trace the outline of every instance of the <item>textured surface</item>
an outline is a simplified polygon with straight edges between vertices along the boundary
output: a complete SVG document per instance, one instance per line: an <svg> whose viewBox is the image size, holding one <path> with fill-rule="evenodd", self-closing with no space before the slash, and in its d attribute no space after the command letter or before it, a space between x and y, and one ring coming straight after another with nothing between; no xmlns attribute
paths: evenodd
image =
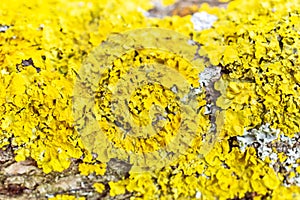
<svg viewBox="0 0 300 200"><path fill-rule="evenodd" d="M299 51L300 18L299 14L300 6L298 1L247 1L235 0L227 4L214 1L207 1L213 8L200 1L162 1L164 3L133 0L127 1L71 1L24 1L10 0L0 5L0 148L0 199L188 199L299 199L300 192L299 141L300 104L299 95L300 68ZM201 58L202 62L197 71L189 71L182 62L177 71L190 74L193 83L200 76L201 91L198 113L202 114L203 119L198 127L203 135L195 140L192 146L177 160L160 170L148 173L135 173L127 161L112 159L107 163L99 161L96 154L86 147L81 140L72 117L72 104L73 86L82 63L92 51L96 47L113 34L144 27L159 27L176 31L190 38L199 51L194 57ZM169 54L153 50L147 58L147 51L131 52L119 59L115 60L114 67L106 73L103 82L117 82L124 66L146 60L176 66L173 57ZM142 124L149 119L143 113L145 106L137 93L162 90L159 85L157 88L145 88L133 94L131 108ZM207 129L220 132L220 136L213 149L204 158L199 148ZM101 99L99 105L100 115L112 120L107 102ZM155 98L149 95L147 103L155 102ZM106 93L101 94L101 84L99 97L107 97ZM109 129L108 133L114 136L114 129ZM119 121L115 121L116 126L123 126ZM154 147L149 142L145 148ZM177 86L170 89L176 92Z"/></svg>

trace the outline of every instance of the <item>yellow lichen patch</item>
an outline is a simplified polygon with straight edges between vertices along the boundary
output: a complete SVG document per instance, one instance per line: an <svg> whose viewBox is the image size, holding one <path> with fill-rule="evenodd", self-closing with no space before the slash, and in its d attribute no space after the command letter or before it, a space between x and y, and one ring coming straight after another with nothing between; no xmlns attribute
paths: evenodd
<svg viewBox="0 0 300 200"><path fill-rule="evenodd" d="M84 163L80 163L79 166L79 170L81 174L81 175L85 175L86 176L92 173L95 173L97 175L104 175L104 174L106 170L106 165L101 163L99 164L92 164Z"/></svg>
<svg viewBox="0 0 300 200"><path fill-rule="evenodd" d="M124 137L122 133L118 133L118 128L114 128L116 131L108 135L109 140L114 141L117 147L122 147L129 151L134 151L138 153L155 151L159 148L163 147L169 142L168 138L173 139L172 133L179 128L178 123L182 117L179 103L175 99L174 93L168 90L172 87L179 92L185 87L180 86L180 82L184 77L192 84L198 86L197 77L199 72L191 68L190 64L184 60L168 55L163 52L147 50L136 51L134 58L126 57L121 58L125 64L121 64L120 60L115 61L113 70L108 75L110 76L109 83L104 83L105 80L101 80L100 93L106 94L105 101L98 101L96 105L99 109L99 114L102 114L97 118L107 119L106 114L111 116L109 120L115 123L115 127L119 127L124 124L123 129L135 132L133 137L129 134ZM126 88L133 87L133 81L137 81L141 86L132 93L128 99L128 105L120 106L123 104L118 104L118 110L114 109L114 115L119 117L113 118L112 113L102 111L109 110L110 102L109 96L113 96L113 85L132 67L136 68L141 65L145 65L145 70L135 71L131 69L130 71L135 77L129 78L125 77L132 82L129 83L120 81L116 87L120 88L118 94L126 95ZM127 109L127 106L135 124L143 127L144 131L138 130L134 130L132 126L125 122L125 118L122 119L122 115L117 112L119 110L122 112ZM164 62L169 66L174 68L184 75L182 76L174 76L175 71L167 72L165 68L158 69L146 66L156 62ZM161 77L158 83L149 83L143 86L144 78L144 74L146 70L156 70L156 72L147 74L146 78L155 80L160 74L164 73L165 78ZM157 117L159 115L169 121L161 124L157 124L153 129L147 125ZM159 114L165 112L163 108L169 108L166 114ZM140 76L139 81L133 79ZM149 135L146 139L140 138ZM124 73L117 73L122 70ZM122 141L117 138L124 138ZM101 95L98 100L102 99Z"/></svg>
<svg viewBox="0 0 300 200"><path fill-rule="evenodd" d="M297 80L292 78L295 70L297 75L297 66L298 61L297 56L298 49L297 44L299 43L296 35L299 30L295 28L294 24L298 24L297 19L299 19L297 12L291 10L290 4L275 4L271 6L268 2L251 1L238 6L237 2L230 3L225 15L220 15L219 21L214 24L214 28L203 32L198 41L204 45L200 52L202 55L206 54L214 64L220 63L224 68L229 71L229 77L246 81L252 83L252 88L244 91L255 91L251 97L256 103L252 107L260 108L253 111L263 112L262 107L269 111L265 113L265 116L261 121L272 122L272 127L281 129L287 134L292 134L299 131L297 127L292 121L296 123L299 114L294 112L294 104L298 104L298 96ZM244 5L246 8L253 7L256 11L243 10ZM289 108L287 112L283 112L285 105ZM213 48L211 44L219 45L219 48ZM213 37L218 39L210 39L209 35L213 35ZM287 21L290 25L284 25ZM288 115L289 121L285 120ZM232 97L227 97L224 101ZM244 99L240 99L242 103ZM276 113L284 113L279 115Z"/></svg>
<svg viewBox="0 0 300 200"><path fill-rule="evenodd" d="M93 174L104 177L106 165L94 159L86 144L99 145L107 160L118 155L124 159L132 158L141 162L145 160L133 156L135 151L141 154L160 149L174 139L183 119L190 119L185 121L187 137L180 138L181 145L174 145L160 155L164 158L173 154L173 149L178 149L179 156L166 165L162 162L154 163L155 157L147 157L144 167L162 165L159 171L134 173L134 168L120 180L111 179L107 184L95 181L94 188L99 193L108 192L111 197L127 193L136 199L242 199L250 196L256 199L299 199L299 163L296 139L292 137L300 131L300 101L299 88L300 74L299 61L300 43L299 34L300 28L299 1L269 0L231 1L226 9L212 8L204 3L199 10L218 16L211 28L200 31L194 30L190 15L159 18L148 17L147 11L153 7L151 1L131 0L127 1L113 0L31 1L5 0L0 3L0 110L0 148L12 147L17 162L31 157L46 174L55 171L64 173L74 158L82 160L79 170L83 176ZM75 123L73 117L73 89L83 62L93 50L103 53L105 48L95 48L101 45L116 44L101 57L93 57L95 66L105 60L109 60L109 70L101 71L101 79L95 75L100 71L86 71L89 80L96 80L97 84L85 85L97 92L95 104L96 124L104 130L105 138L94 133L87 136L84 142L76 128L92 118L82 118ZM189 107L179 108L178 98L171 91L180 91L180 87L169 87L174 81L177 86L187 86L197 89L198 98L193 108L196 117L187 115ZM147 40L154 32L145 27L159 27L179 32L186 36L191 44L183 52L194 52L187 60L178 50L184 45L180 41L166 42L172 35L157 34L154 40ZM131 70L144 79L146 64L154 73L148 74L153 81L159 72L166 87L156 83L144 84L139 89L129 92L129 82L125 80ZM221 68L222 79L204 88L199 87L199 74L208 66ZM133 122L143 128L136 129L137 137L130 137L119 130L131 128L126 123L122 124L123 108L129 108ZM114 42L128 31L144 28L131 38L121 38L122 44ZM158 122L151 133L144 134L143 129L157 118L167 120ZM283 132L276 144L264 141L274 138L275 133L263 124ZM125 98L129 106L123 105L116 109L117 117L112 115L111 102L117 102L114 106L121 105ZM124 152L113 152L113 146L104 146L103 138L113 143ZM85 198L66 195L58 195L49 199L83 199ZM284 140L289 141L286 136L290 137L292 146L280 147ZM242 138L251 144L242 147L236 138ZM194 63L194 67L188 63L201 57L202 62ZM220 92L220 97L210 92L211 87ZM259 148L254 141L255 136L262 141ZM210 115L209 105L218 116ZM201 148L204 144L208 144L206 154ZM159 47L166 43L173 50ZM137 40L142 45L131 48ZM116 91L130 95L116 95ZM147 50L140 47L153 45ZM94 126L88 126L93 132ZM274 160L280 165L280 171ZM216 100L216 105L209 100ZM128 51L121 55L123 49ZM213 121L217 127L211 126Z"/></svg>
<svg viewBox="0 0 300 200"><path fill-rule="evenodd" d="M299 186L295 186L287 187L282 186L280 187L276 190L274 191L273 196L272 194L273 199L282 199L286 200L299 199L300 195L298 194L300 194L300 190Z"/></svg>
<svg viewBox="0 0 300 200"><path fill-rule="evenodd" d="M100 3L96 1L54 1L47 1L43 2L37 1L13 1L7 3L3 2L0 7L2 17L0 21L1 30L0 34L1 52L0 58L1 66L1 91L0 105L2 115L0 121L1 130L0 135L2 147L8 144L8 139L12 137L12 145L18 146L16 160L20 161L30 157L36 160L39 167L43 168L44 172L62 171L70 166L70 158L79 158L82 154L83 147L78 139L78 134L74 131L71 106L73 85L77 71L80 67L83 60L88 52L106 38L109 33L117 30L121 31L144 24L142 10L151 8L151 2L112 2L104 1ZM119 18L112 18L115 12L129 17ZM22 13L13 12L22 6ZM101 26L99 26L99 18L107 20L101 20Z"/></svg>
<svg viewBox="0 0 300 200"><path fill-rule="evenodd" d="M268 188L272 190L274 190L278 188L280 184L280 181L277 176L274 172L273 170L269 170L265 176L263 177L262 181L264 185Z"/></svg>
<svg viewBox="0 0 300 200"><path fill-rule="evenodd" d="M93 186L98 193L102 193L104 191L105 187L105 185L101 183L94 183Z"/></svg>
<svg viewBox="0 0 300 200"><path fill-rule="evenodd" d="M299 48L297 35L299 34L298 24L299 16L297 9L299 8L299 2L295 1L289 3L282 1L278 2L270 1L235 1L229 4L228 9L218 14L219 20L215 22L213 28L201 32L195 39L203 44L203 48L199 51L201 55L207 55L213 64L220 64L224 72L225 82L218 82L214 87L221 92L221 97L217 100L217 104L226 110L226 120L223 129L230 136L243 135L245 130L260 126L264 123L270 123L271 127L279 129L287 135L292 136L299 131L298 127L299 112L295 110L298 105L298 99L299 93L297 76L299 68L299 61L298 56ZM267 169L267 175L256 167L252 169L256 176L251 181L252 188L259 194L266 195L267 189L277 191L280 186L283 179L281 174L277 174L271 169ZM272 166L277 152L273 149L274 153L270 152L272 158L266 156L264 161ZM258 166L256 154L252 154L246 159ZM282 152L279 157L281 163L287 159ZM298 195L296 189L294 194L286 199L292 199Z"/></svg>
<svg viewBox="0 0 300 200"><path fill-rule="evenodd" d="M173 4L177 1L175 0L162 0L162 4L165 6L168 6Z"/></svg>
<svg viewBox="0 0 300 200"><path fill-rule="evenodd" d="M77 127L82 136L82 140L87 148L98 155L98 159L102 162L107 162L112 158L117 158L123 160L129 160L134 165L132 171L139 167L151 169L163 166L174 159L188 148L195 138L207 131L207 117L199 107L205 105L205 91L200 87L198 75L204 67L198 58L194 58L197 47L191 43L188 37L166 29L150 29L139 29L112 36L91 54L80 71L74 93L75 100L74 107ZM207 142L199 143L197 145L207 144L202 152L209 151L218 135L214 133L207 136ZM140 37L144 34L149 34L147 40ZM84 111L97 109L95 114ZM174 43L180 44L180 49L175 48ZM103 66L97 69L98 65ZM99 60L103 63L98 64ZM156 162L158 157L160 161ZM167 153L172 151L172 154Z"/></svg>
<svg viewBox="0 0 300 200"><path fill-rule="evenodd" d="M130 177L127 184L126 185L126 190L130 192L137 192L137 197L139 196L143 196L145 195L150 197L151 196L156 193L158 189L156 187L153 181L153 179L150 173L146 173L140 174L142 173L135 173L137 174L132 173L131 175L130 173Z"/></svg>
<svg viewBox="0 0 300 200"><path fill-rule="evenodd" d="M122 181L114 182L110 182L108 183L110 188L110 195L113 197L117 195L124 194L126 191L126 186L128 182L127 180L120 180Z"/></svg>

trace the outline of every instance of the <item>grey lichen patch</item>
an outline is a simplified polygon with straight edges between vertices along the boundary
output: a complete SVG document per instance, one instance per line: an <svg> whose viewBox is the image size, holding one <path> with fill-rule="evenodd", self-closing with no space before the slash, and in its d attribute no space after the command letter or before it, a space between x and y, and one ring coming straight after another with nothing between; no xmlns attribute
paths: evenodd
<svg viewBox="0 0 300 200"><path fill-rule="evenodd" d="M269 124L264 124L258 129L253 129L249 131L245 131L243 136L238 136L237 139L239 143L240 148L243 152L248 147L254 147L257 152L257 156L262 160L268 162L270 167L273 168L275 172L280 173L284 176L283 184L286 186L297 185L295 186L300 186L300 172L299 174L300 167L299 163L300 159L300 144L299 140L300 134L296 133L293 137L288 137L283 134L280 130L276 129L272 129Z"/></svg>

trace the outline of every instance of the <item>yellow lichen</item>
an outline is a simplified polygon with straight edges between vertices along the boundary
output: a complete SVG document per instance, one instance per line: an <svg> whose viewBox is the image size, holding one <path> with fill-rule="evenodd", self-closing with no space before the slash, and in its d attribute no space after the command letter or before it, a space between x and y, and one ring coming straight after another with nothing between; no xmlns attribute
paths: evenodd
<svg viewBox="0 0 300 200"><path fill-rule="evenodd" d="M78 168L81 174L81 175L85 175L86 176L92 173L95 173L97 175L104 175L104 174L106 170L106 165L102 163L98 164L92 164L84 163L80 163Z"/></svg>
<svg viewBox="0 0 300 200"><path fill-rule="evenodd" d="M105 185L101 183L94 183L93 186L98 193L102 193L104 191L105 187Z"/></svg>
<svg viewBox="0 0 300 200"><path fill-rule="evenodd" d="M112 197L117 195L124 194L126 191L126 186L128 181L126 180L120 180L122 181L114 182L109 182L110 192L110 194Z"/></svg>
<svg viewBox="0 0 300 200"><path fill-rule="evenodd" d="M76 130L72 112L72 103L74 84L82 63L92 51L104 41L112 42L111 36L126 31L149 27L159 27L179 32L199 44L199 57L210 59L197 64L195 70L183 59L174 52L166 52L161 49L147 50L130 51L113 61L114 68L103 73L102 78L97 85L98 94L113 88L130 67L160 62L172 68L176 68L188 83L195 87L198 83L198 75L206 66L214 65L222 68L222 78L213 85L220 93L216 104L219 114L216 118L216 130L221 137L204 157L200 147L213 136L205 135L211 127L210 118L205 113L207 91L203 90L197 101L199 120L198 126L188 122L191 130L197 130L197 134L182 154L159 170L149 173L135 173L131 171L128 176L119 181L110 181L106 189L102 183L94 183L94 189L100 193L108 189L111 196L129 193L134 197L142 199L193 199L197 197L204 199L226 199L243 198L249 193L256 199L299 199L300 189L295 184L287 188L283 183L284 178L294 178L300 173L299 167L287 177L281 172L277 174L269 165L273 160L269 157L261 161L254 147L247 147L243 153L235 140L236 136L242 136L244 132L268 123L273 128L281 130L284 135L291 136L300 131L299 97L300 65L299 55L300 47L299 31L300 31L299 1L269 0L231 1L225 9L210 7L204 3L198 11L205 11L218 17L212 28L201 31L194 31L190 14L184 17L170 16L163 18L147 18L145 12L153 7L151 1L128 0L78 1L32 1L4 0L0 5L0 91L0 148L6 148L9 144L13 147L17 162L31 157L46 174L55 171L62 172L69 167L72 159L82 159L79 169L82 175L94 174L101 176L105 173L106 165L96 161ZM113 120L109 106L112 96L105 93L97 103L97 125L101 124L108 139L129 152L135 149L140 153L156 150L172 139L180 121L174 95L157 84L151 84L131 93L129 106L133 114L134 122L140 125L149 124L155 115L170 103L169 124L158 124L158 127L166 126L167 132L147 140L139 140L135 138L122 139L122 135L107 123L106 119ZM76 196L58 195L49 199L76 199ZM282 164L288 158L285 153L275 152ZM87 139L94 144L103 144L91 134ZM137 35L137 40L146 44L145 34ZM172 43L173 50L179 49L179 43ZM125 90L127 82L123 81L118 84ZM159 106L150 109L153 102ZM120 155L123 159L129 155L125 153ZM126 39L127 48L131 41ZM104 150L110 149L103 146Z"/></svg>

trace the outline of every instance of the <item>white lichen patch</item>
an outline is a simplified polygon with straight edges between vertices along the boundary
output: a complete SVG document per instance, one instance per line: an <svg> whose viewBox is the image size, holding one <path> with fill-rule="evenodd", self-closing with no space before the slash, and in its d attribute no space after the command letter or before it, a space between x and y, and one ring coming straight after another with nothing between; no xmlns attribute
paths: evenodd
<svg viewBox="0 0 300 200"><path fill-rule="evenodd" d="M236 136L241 150L245 151L247 147L253 147L257 150L257 155L261 160L269 162L269 166L273 168L276 173L280 173L285 176L283 183L285 186L289 186L294 185L300 186L300 175L299 171L300 165L299 166L300 156L300 151L299 147L300 143L298 139L299 139L300 135L298 132L295 136L291 138L284 135L280 130L276 129L272 129L269 124L265 124L258 129L253 129L249 131L244 131L244 136Z"/></svg>
<svg viewBox="0 0 300 200"><path fill-rule="evenodd" d="M1 72L2 75L8 75L9 73L6 69L2 69Z"/></svg>
<svg viewBox="0 0 300 200"><path fill-rule="evenodd" d="M209 14L206 12L196 12L198 13L194 13L191 19L191 23L192 22L194 26L194 30L199 31L206 29L207 29L211 28L214 22L218 19L217 16Z"/></svg>
<svg viewBox="0 0 300 200"><path fill-rule="evenodd" d="M221 69L220 67L212 66L210 67L206 67L199 75L199 82L201 86L201 87L205 87L209 85L209 84L214 82L220 79L221 75Z"/></svg>
<svg viewBox="0 0 300 200"><path fill-rule="evenodd" d="M5 25L0 25L0 32L4 32L9 29L9 26Z"/></svg>
<svg viewBox="0 0 300 200"><path fill-rule="evenodd" d="M263 125L258 129L253 129L249 131L244 130L244 135L242 136L237 136L240 145L240 149L245 152L246 147L252 146L255 144L253 143L258 143L260 147L256 149L259 151L257 152L260 157L264 160L266 156L265 154L267 154L264 152L272 152L272 149L269 147L267 147L267 144L275 140L277 137L280 131L278 130L272 129L269 124L265 124L267 125Z"/></svg>

